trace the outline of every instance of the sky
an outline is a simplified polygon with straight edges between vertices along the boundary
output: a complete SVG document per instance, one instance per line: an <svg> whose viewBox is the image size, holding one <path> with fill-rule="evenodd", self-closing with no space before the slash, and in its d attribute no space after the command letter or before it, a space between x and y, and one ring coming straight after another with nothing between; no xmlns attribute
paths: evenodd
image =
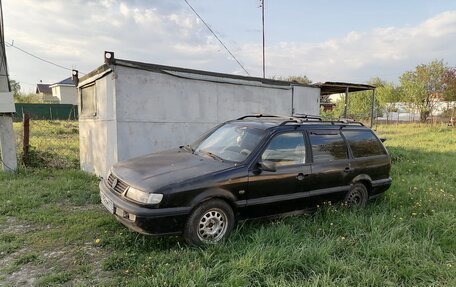
<svg viewBox="0 0 456 287"><path fill-rule="evenodd" d="M116 58L218 72L245 75L243 70L222 46L183 0L65 0L2 0L3 8L6 48L10 78L20 82L24 92L34 91L37 82L54 83L71 76L71 71L41 61L17 49L21 49L64 67L80 71L80 75L90 72L103 64L103 51L114 51ZM417 65L430 62L435 59L443 59L449 66L456 66L456 0L370 0L322 0L318 1L302 0L265 0L266 77L281 77L305 75L314 82L339 81L365 83L375 76L397 83L402 72L414 69ZM215 32L252 76L262 76L262 33L260 0L187 0Z"/></svg>

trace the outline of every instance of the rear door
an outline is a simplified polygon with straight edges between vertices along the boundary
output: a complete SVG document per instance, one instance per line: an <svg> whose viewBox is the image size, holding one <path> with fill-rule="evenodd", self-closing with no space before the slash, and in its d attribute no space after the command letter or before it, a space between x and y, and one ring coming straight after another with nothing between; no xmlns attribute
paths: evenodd
<svg viewBox="0 0 456 287"><path fill-rule="evenodd" d="M312 157L312 171L309 190L312 195L312 203L317 204L323 201L333 201L341 199L349 189L353 171L350 165L348 150L346 143L341 134L339 129L329 129L327 130L308 130L308 134Z"/></svg>

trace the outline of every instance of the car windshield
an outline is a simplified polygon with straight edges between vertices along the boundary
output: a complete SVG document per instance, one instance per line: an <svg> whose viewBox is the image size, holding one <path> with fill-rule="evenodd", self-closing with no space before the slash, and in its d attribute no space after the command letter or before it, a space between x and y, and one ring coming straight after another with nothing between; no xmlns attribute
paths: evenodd
<svg viewBox="0 0 456 287"><path fill-rule="evenodd" d="M224 124L200 142L194 147L194 152L198 154L208 155L216 159L236 162L240 162L244 161L260 142L265 133L264 130L248 127L232 124Z"/></svg>

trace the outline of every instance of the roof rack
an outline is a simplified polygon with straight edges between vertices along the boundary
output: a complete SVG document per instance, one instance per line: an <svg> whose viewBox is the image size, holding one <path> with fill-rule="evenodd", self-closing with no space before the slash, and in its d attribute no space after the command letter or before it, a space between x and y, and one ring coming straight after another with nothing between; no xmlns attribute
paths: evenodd
<svg viewBox="0 0 456 287"><path fill-rule="evenodd" d="M299 114L293 114L293 117L303 119L312 119L322 121L322 117L320 116L315 115Z"/></svg>
<svg viewBox="0 0 456 287"><path fill-rule="evenodd" d="M270 118L283 119L284 121L280 124L281 126L286 124L287 123L302 123L303 121L302 119L297 117L291 116L274 115L262 114L249 114L251 115L246 115L239 118L236 120L242 120L248 118Z"/></svg>
<svg viewBox="0 0 456 287"><path fill-rule="evenodd" d="M300 125L301 124L329 124L333 125L337 124L348 125L353 125L364 126L364 124L360 122L350 119L328 120L323 120L322 117L314 115L299 114L295 114L291 116L271 115L265 114L249 114L251 115L246 115L239 118L236 120L242 120L248 118L270 118L283 119L279 126L283 126L292 123Z"/></svg>
<svg viewBox="0 0 456 287"><path fill-rule="evenodd" d="M257 114L251 114L243 116L239 118L236 119L238 120L242 120L246 118L259 118L266 117L279 118L283 118L286 116L273 115L263 114L259 113Z"/></svg>

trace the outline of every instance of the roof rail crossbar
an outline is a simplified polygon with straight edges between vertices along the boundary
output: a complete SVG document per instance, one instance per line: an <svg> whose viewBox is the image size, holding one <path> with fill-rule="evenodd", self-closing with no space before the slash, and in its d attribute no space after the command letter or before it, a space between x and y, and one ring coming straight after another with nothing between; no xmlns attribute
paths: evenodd
<svg viewBox="0 0 456 287"><path fill-rule="evenodd" d="M330 122L333 124L337 124L350 125L355 125L364 126L364 124L360 122L352 121L337 120L335 121L327 121Z"/></svg>
<svg viewBox="0 0 456 287"><path fill-rule="evenodd" d="M364 124L360 122L354 120L352 119L342 118L335 122L347 124L350 124L364 126Z"/></svg>
<svg viewBox="0 0 456 287"><path fill-rule="evenodd" d="M282 122L279 126L283 126L289 123L296 123L301 124L303 121L299 119L295 119L291 118L288 120L286 120Z"/></svg>
<svg viewBox="0 0 456 287"><path fill-rule="evenodd" d="M300 114L293 114L293 117L305 119L313 119L317 120L322 121L322 117L317 115Z"/></svg>
<svg viewBox="0 0 456 287"><path fill-rule="evenodd" d="M259 114L253 114L251 115L246 115L237 119L238 120L242 120L248 118L262 118L266 117L271 118L281 119L285 120L279 125L281 126L285 125L285 124L293 122L294 123L301 123L302 121L302 119L292 116L275 115Z"/></svg>
<svg viewBox="0 0 456 287"><path fill-rule="evenodd" d="M275 115L261 114L250 114L248 115L247 115L237 118L237 120L242 120L246 118L256 118L267 117L278 118L282 118L282 116Z"/></svg>

